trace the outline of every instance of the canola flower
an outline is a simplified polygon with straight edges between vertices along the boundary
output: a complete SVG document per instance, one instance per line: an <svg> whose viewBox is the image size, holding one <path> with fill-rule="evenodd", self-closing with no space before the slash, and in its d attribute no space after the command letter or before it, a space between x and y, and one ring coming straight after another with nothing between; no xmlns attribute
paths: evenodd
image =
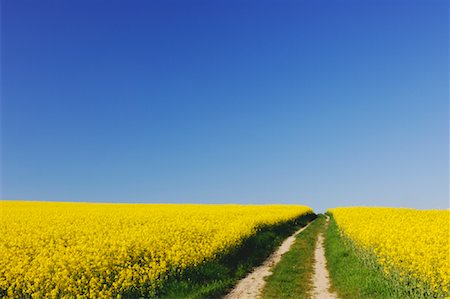
<svg viewBox="0 0 450 299"><path fill-rule="evenodd" d="M237 246L246 238L256 233L260 227L282 223L313 212L308 206L276 206L149 204L109 204L30 202L20 201L0 201L0 297L13 298L21 297L44 298L117 298L124 294L151 295L171 275L199 265Z"/></svg>
<svg viewBox="0 0 450 299"><path fill-rule="evenodd" d="M431 290L428 296L445 297L450 291L450 210L420 210L401 208L374 208L356 207L354 208L337 208L329 210L343 234L354 242L356 246L369 250L376 256L378 263L382 265L386 275L397 275L404 285L408 284L417 288L423 288Z"/></svg>

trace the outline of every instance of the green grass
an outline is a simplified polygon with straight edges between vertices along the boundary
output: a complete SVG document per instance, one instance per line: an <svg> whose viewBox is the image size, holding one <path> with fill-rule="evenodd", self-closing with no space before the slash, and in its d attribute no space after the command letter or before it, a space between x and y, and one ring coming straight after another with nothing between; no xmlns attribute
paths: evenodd
<svg viewBox="0 0 450 299"><path fill-rule="evenodd" d="M400 280L392 276L385 276L381 266L376 261L375 257L366 251L356 248L352 242L340 235L339 230L332 216L331 215L329 226L326 232L325 245L325 252L329 271L333 289L338 293L341 298L347 298L351 299L356 298L366 299L375 298L379 299L390 298L397 298L401 299L412 298L433 298L419 290L414 289L412 285L401 283Z"/></svg>
<svg viewBox="0 0 450 299"><path fill-rule="evenodd" d="M275 226L263 227L257 234L252 236L243 242L242 245L220 256L214 260L203 264L202 266L188 270L179 275L172 275L164 285L155 294L149 297L165 298L218 298L230 291L233 286L256 266L262 263L282 242L287 237L301 227L305 225L316 217L315 213L301 217L291 222ZM124 297L135 298L137 294L130 294ZM141 294L136 297L148 297Z"/></svg>
<svg viewBox="0 0 450 299"><path fill-rule="evenodd" d="M317 219L310 224L310 226L297 236L296 241L288 252L284 254L280 262L274 267L272 275L268 277L266 286L263 291L263 298L309 298L312 286L312 279L315 245L319 231L323 231L325 219L324 215L319 215Z"/></svg>

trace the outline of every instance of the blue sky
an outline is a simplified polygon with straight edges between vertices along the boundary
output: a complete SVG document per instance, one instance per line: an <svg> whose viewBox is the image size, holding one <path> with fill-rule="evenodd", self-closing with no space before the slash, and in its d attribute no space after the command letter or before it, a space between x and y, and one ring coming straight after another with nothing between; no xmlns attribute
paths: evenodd
<svg viewBox="0 0 450 299"><path fill-rule="evenodd" d="M32 1L2 0L2 65L2 198L60 201L243 203L250 204L283 203L306 204L321 212L329 207L352 205L404 206L422 208L449 208L449 30L447 1L418 0L360 1L302 0L296 1Z"/></svg>

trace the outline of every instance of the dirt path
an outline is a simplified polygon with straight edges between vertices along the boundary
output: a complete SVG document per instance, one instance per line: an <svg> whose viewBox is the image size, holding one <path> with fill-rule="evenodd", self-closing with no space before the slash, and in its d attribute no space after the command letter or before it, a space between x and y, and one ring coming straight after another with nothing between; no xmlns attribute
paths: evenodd
<svg viewBox="0 0 450 299"><path fill-rule="evenodd" d="M254 269L251 273L241 280L238 283L235 287L229 294L224 297L226 299L250 299L259 298L262 290L266 282L264 278L272 274L271 269L281 260L281 256L288 251L292 245L295 241L296 236L308 227L310 223L299 230L285 240L277 250L260 266Z"/></svg>
<svg viewBox="0 0 450 299"><path fill-rule="evenodd" d="M324 238L322 233L320 233L316 244L315 253L314 271L313 280L313 299L337 299L339 298L336 294L329 291L330 285L329 275L328 270L326 266L326 261L324 247ZM328 225L328 217L325 224Z"/></svg>

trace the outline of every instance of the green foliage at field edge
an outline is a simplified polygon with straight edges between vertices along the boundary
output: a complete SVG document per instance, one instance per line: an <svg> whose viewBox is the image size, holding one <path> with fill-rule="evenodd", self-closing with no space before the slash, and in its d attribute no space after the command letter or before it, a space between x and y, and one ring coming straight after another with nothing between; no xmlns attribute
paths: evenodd
<svg viewBox="0 0 450 299"><path fill-rule="evenodd" d="M315 214L308 214L300 217L292 221L274 226L261 227L258 233L245 240L240 247L234 249L220 256L216 259L208 262L199 267L193 269L189 269L181 274L172 276L155 295L149 297L162 298L219 298L231 290L233 286L256 266L260 265L282 242L286 238L305 225L317 217ZM124 297L135 298L132 293Z"/></svg>
<svg viewBox="0 0 450 299"><path fill-rule="evenodd" d="M389 276L385 275L381 265L377 263L375 256L369 252L356 247L349 239L341 235L338 226L330 213L330 219L325 239L325 253L333 289L338 293L341 298L358 299L406 299L443 298L446 296L438 297L432 296L415 287L416 283L408 284L400 281L400 278L393 275Z"/></svg>

